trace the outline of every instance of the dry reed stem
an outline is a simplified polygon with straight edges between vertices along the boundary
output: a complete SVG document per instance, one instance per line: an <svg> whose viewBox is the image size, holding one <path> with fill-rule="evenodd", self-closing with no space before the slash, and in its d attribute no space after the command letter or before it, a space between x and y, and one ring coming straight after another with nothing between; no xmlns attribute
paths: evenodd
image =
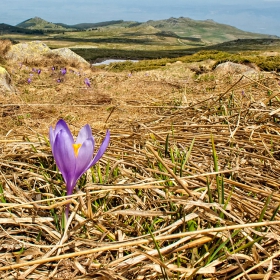
<svg viewBox="0 0 280 280"><path fill-rule="evenodd" d="M22 263L8 266L0 267L0 271L7 270L15 269L16 268L45 263L63 259L68 259L74 257L91 254L98 252L103 251L118 249L122 247L132 247L136 245L140 245L149 243L152 241L148 239L144 240L141 240L126 242L120 244L110 245L89 250L73 253L61 255L53 257L48 257L44 259L39 259L39 260ZM255 227L265 226L276 225L280 224L280 221L272 221L270 222L264 222L248 224L228 226L224 227L194 231L196 232L189 232L164 236L155 237L155 240L158 241L174 239L190 236L209 233L213 232L217 232L228 231L234 229L246 228Z"/></svg>

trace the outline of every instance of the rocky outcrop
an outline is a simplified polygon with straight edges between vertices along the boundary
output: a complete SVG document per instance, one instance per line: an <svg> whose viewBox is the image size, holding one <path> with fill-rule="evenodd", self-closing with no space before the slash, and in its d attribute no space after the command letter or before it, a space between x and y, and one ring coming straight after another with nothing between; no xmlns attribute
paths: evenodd
<svg viewBox="0 0 280 280"><path fill-rule="evenodd" d="M0 66L0 92L13 92L15 91L13 86L12 85L11 78L9 74L6 70L6 69Z"/></svg>
<svg viewBox="0 0 280 280"><path fill-rule="evenodd" d="M69 49L68 48L64 48L52 50L44 43L40 41L30 41L32 42L21 43L11 46L10 50L5 54L5 59L16 62L20 63L24 63L28 62L30 63L34 62L39 62L43 60L49 59L55 56L58 56L62 58L70 64L75 63L79 64L80 63L85 64L89 66L89 63L84 59Z"/></svg>
<svg viewBox="0 0 280 280"><path fill-rule="evenodd" d="M78 55L74 52L68 48L58 48L60 49L56 49L52 50L52 53L57 54L67 60L84 64L87 64L89 67L89 64L85 59Z"/></svg>
<svg viewBox="0 0 280 280"><path fill-rule="evenodd" d="M224 75L227 74L235 74L250 75L254 75L258 74L258 71L256 69L246 65L230 62L226 62L218 65L215 69L215 73Z"/></svg>
<svg viewBox="0 0 280 280"><path fill-rule="evenodd" d="M6 53L5 58L8 60L16 61L17 62L34 61L42 59L42 56L47 54L51 54L51 49L45 44L39 41L31 41L33 42L22 43L16 44L12 46L11 46L10 50Z"/></svg>

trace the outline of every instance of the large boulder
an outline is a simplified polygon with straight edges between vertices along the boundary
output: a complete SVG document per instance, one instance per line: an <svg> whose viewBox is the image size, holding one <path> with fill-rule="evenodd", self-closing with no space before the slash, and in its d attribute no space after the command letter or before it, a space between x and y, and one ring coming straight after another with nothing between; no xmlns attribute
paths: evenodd
<svg viewBox="0 0 280 280"><path fill-rule="evenodd" d="M12 82L11 78L9 74L6 70L6 69L0 66L0 92L13 92L15 91L13 85L12 87Z"/></svg>
<svg viewBox="0 0 280 280"><path fill-rule="evenodd" d="M43 60L54 58L56 55L62 58L70 64L73 63L81 64L79 63L85 64L89 66L89 63L83 58L67 48L63 48L52 50L44 43L40 41L33 41L29 42L21 43L11 46L10 50L6 53L5 58L8 60L20 63L25 62L31 63L34 62L39 62Z"/></svg>
<svg viewBox="0 0 280 280"><path fill-rule="evenodd" d="M235 74L250 75L254 75L258 74L258 71L256 69L246 65L230 62L224 62L226 63L222 63L217 66L216 65L215 72L216 74L220 74L222 75L229 74Z"/></svg>
<svg viewBox="0 0 280 280"><path fill-rule="evenodd" d="M61 48L52 50L52 51L53 54L57 54L70 62L73 62L85 64L89 66L90 65L85 59L78 55L74 52L68 48Z"/></svg>
<svg viewBox="0 0 280 280"><path fill-rule="evenodd" d="M51 53L51 49L45 44L39 41L30 41L32 42L21 43L11 46L10 50L6 53L5 58L8 60L19 62L23 62L27 61L30 62L42 59L42 56Z"/></svg>

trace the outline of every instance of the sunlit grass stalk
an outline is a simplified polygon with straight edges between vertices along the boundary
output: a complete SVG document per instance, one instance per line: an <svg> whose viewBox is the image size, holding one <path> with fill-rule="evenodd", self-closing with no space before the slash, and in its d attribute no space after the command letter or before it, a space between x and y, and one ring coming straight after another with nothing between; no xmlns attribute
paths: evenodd
<svg viewBox="0 0 280 280"><path fill-rule="evenodd" d="M230 116L232 114L232 110L230 110L230 108L233 108L234 106L234 94L233 90L231 94L230 94L228 107L229 109L229 114Z"/></svg>
<svg viewBox="0 0 280 280"><path fill-rule="evenodd" d="M4 196L4 192L3 187L1 182L0 184L0 192L1 196L0 194L0 199L2 203L6 203L6 200Z"/></svg>
<svg viewBox="0 0 280 280"><path fill-rule="evenodd" d="M222 177L218 175L216 175L216 181L218 196L218 203L220 204L224 204L224 186ZM211 135L212 150L212 154L214 163L214 171L217 172L219 171L218 162L218 156L215 148L214 139L213 135Z"/></svg>
<svg viewBox="0 0 280 280"><path fill-rule="evenodd" d="M228 196L228 197L225 203L224 204L223 210L224 209L225 210L230 200L234 190L234 189L233 187L229 195Z"/></svg>
<svg viewBox="0 0 280 280"><path fill-rule="evenodd" d="M211 203L215 202L213 201L212 192L210 186L209 177L206 178L207 181L206 182L208 191L209 201Z"/></svg>
<svg viewBox="0 0 280 280"><path fill-rule="evenodd" d="M169 132L166 137L165 144L165 157L167 157L169 152Z"/></svg>
<svg viewBox="0 0 280 280"><path fill-rule="evenodd" d="M103 183L103 178L101 170L101 167L99 163L97 164L96 164L98 179L99 183L103 184L101 183Z"/></svg>
<svg viewBox="0 0 280 280"><path fill-rule="evenodd" d="M274 221L275 218L280 208L280 202L277 207L274 211L270 219L270 221Z"/></svg>
<svg viewBox="0 0 280 280"><path fill-rule="evenodd" d="M110 162L108 161L106 165L105 172L105 182L107 182L109 178L110 170Z"/></svg>
<svg viewBox="0 0 280 280"><path fill-rule="evenodd" d="M148 224L146 224L147 229L148 229L150 236L151 234L151 238L152 238L155 245L155 247L158 252L161 262L164 263L164 260L162 255L160 251L160 249L156 240L155 239L153 234ZM164 267L163 268L160 264L160 269L161 269L164 280L168 280L169 279Z"/></svg>
<svg viewBox="0 0 280 280"><path fill-rule="evenodd" d="M262 222L266 211L270 202L271 198L273 193L271 193L267 198L264 204L264 207L263 207L259 217L258 222ZM259 229L261 228L256 228L257 231L261 230Z"/></svg>
<svg viewBox="0 0 280 280"><path fill-rule="evenodd" d="M273 100L269 99L268 106L272 106L272 101ZM272 93L269 89L268 92L267 91L269 98L272 94Z"/></svg>
<svg viewBox="0 0 280 280"><path fill-rule="evenodd" d="M251 249L254 244L259 242L259 241L263 239L263 236L261 236L243 245L238 248L233 250L231 253L234 254L246 249L247 249L245 254L248 254L248 256Z"/></svg>
<svg viewBox="0 0 280 280"><path fill-rule="evenodd" d="M36 238L36 241L39 242L41 241L42 231L40 230Z"/></svg>
<svg viewBox="0 0 280 280"><path fill-rule="evenodd" d="M228 250L226 246L226 244L230 242L234 237L235 236L239 233L240 230L236 230L238 231L234 231L231 236L231 240L230 238L227 238L227 240L223 242L219 245L218 246L219 242L214 243L215 245L208 251L212 251L214 253L211 253L208 260L206 264L208 264L212 262L215 258L218 253L223 249L224 249L224 247L227 252ZM223 255L226 255L226 253L223 253ZM217 248L217 249L214 248L218 247ZM220 240L222 240L221 238Z"/></svg>
<svg viewBox="0 0 280 280"><path fill-rule="evenodd" d="M185 170L185 166L190 156L195 142L195 138L194 137L187 152L186 154L185 152L185 157L183 157L181 164L180 171L180 175L182 178L183 173L182 175L184 168Z"/></svg>

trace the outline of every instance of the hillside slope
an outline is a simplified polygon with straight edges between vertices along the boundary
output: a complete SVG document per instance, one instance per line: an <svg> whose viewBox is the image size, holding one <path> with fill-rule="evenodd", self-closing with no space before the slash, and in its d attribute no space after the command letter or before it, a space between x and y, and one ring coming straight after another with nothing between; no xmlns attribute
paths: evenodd
<svg viewBox="0 0 280 280"><path fill-rule="evenodd" d="M172 18L161 20L151 20L142 23L133 21L114 20L96 23L82 23L73 25L69 25L62 23L57 24L49 22L38 17L34 17L18 24L17 27L33 30L38 30L50 32L53 31L77 31L90 30L105 31L105 32L114 30L114 33L124 37L133 35L154 34L164 37L174 37L180 40L200 41L206 44L215 44L238 39L274 38L278 38L277 36L248 32L241 30L229 25L218 23L212 20L195 20L186 17Z"/></svg>
<svg viewBox="0 0 280 280"><path fill-rule="evenodd" d="M67 30L68 28L64 26L49 22L39 17L35 17L24 21L16 25L16 27L18 27L27 29L46 30Z"/></svg>

